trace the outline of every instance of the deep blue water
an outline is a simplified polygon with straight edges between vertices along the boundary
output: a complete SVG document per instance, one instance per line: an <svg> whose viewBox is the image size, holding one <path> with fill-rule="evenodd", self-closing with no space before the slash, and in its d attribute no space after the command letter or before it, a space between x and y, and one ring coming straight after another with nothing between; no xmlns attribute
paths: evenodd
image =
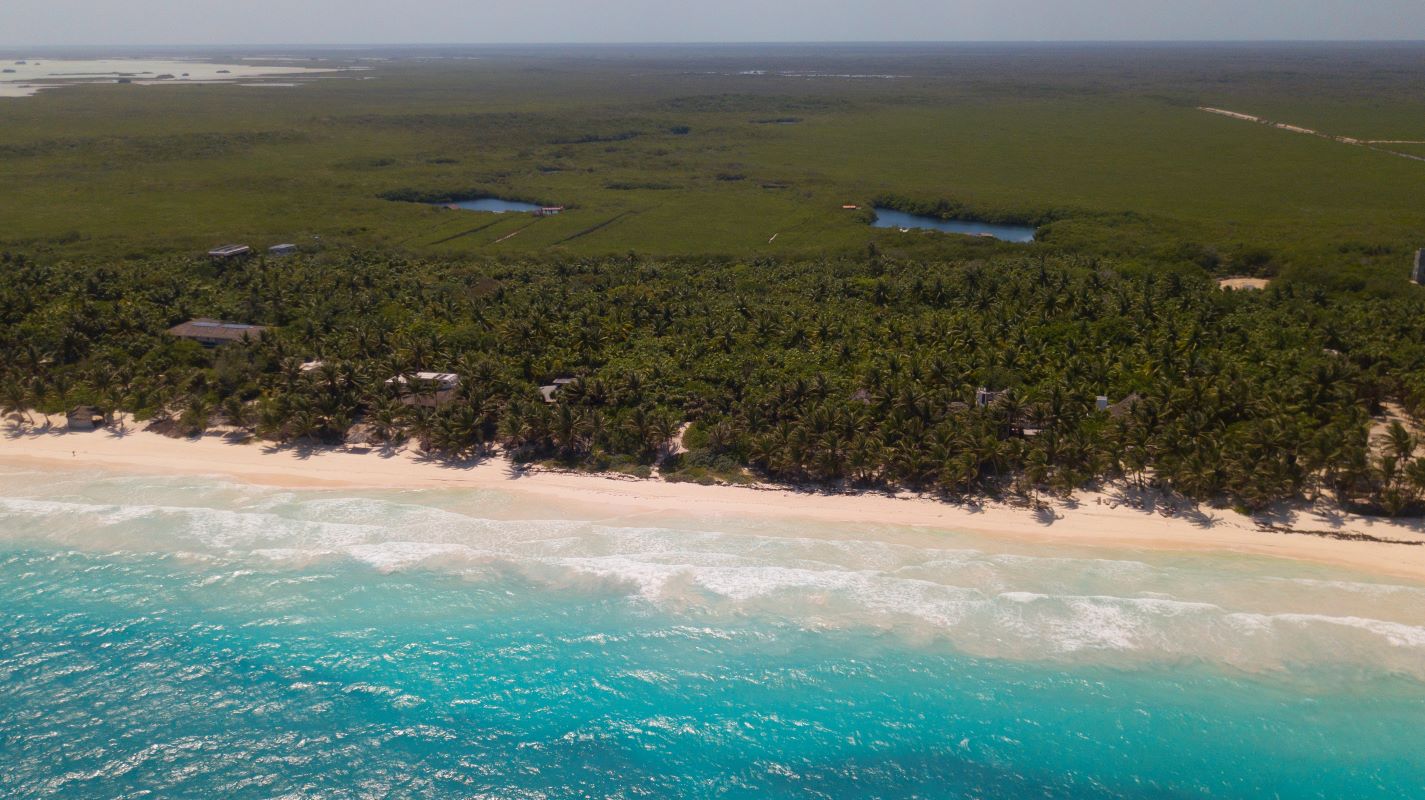
<svg viewBox="0 0 1425 800"><path fill-rule="evenodd" d="M997 224L963 220L946 220L935 217L915 215L891 209L876 207L875 211L877 216L872 226L880 228L896 228L927 229L967 235L988 235L1001 240L1010 242L1025 243L1034 241L1035 228L1031 226Z"/></svg>
<svg viewBox="0 0 1425 800"><path fill-rule="evenodd" d="M497 198L482 198L473 200L469 200L437 204L443 206L454 206L464 210L499 213L514 212L533 212L539 210L539 205L522 202L505 200Z"/></svg>
<svg viewBox="0 0 1425 800"><path fill-rule="evenodd" d="M894 529L864 532L731 520L593 522L495 493L295 493L159 479L10 475L0 508L0 798L224 797L767 798L1391 798L1425 798L1422 589L1267 561L987 550L981 540L949 537L934 547L898 542Z"/></svg>

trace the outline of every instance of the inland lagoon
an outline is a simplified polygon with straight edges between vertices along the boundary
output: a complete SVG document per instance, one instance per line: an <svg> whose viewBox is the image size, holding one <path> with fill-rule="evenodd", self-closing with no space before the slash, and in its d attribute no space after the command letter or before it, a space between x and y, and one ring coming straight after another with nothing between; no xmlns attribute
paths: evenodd
<svg viewBox="0 0 1425 800"><path fill-rule="evenodd" d="M541 205L524 202L507 200L493 197L486 197L477 199L456 201L436 204L443 207L468 211L495 213L533 213L541 210Z"/></svg>
<svg viewBox="0 0 1425 800"><path fill-rule="evenodd" d="M1369 800L1420 797L1425 775L1416 740L1425 716L1425 585L1282 560L1242 556L1038 546L944 531L697 515L611 515L498 491L283 490L205 479L5 467L0 495L0 675L0 793L9 798L159 796L251 798L278 796L788 798L797 797L1100 798L1276 797Z"/></svg>
<svg viewBox="0 0 1425 800"><path fill-rule="evenodd" d="M921 229L974 236L989 237L1009 242L1026 243L1034 241L1036 229L1032 226L1009 224L1000 224L958 219L942 219L938 217L912 214L887 208L875 207L876 218L872 224L877 228Z"/></svg>

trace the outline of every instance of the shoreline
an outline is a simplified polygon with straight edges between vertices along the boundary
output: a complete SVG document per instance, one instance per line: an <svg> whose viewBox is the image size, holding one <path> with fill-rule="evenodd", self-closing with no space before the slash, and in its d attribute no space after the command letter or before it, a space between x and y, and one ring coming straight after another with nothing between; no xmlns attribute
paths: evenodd
<svg viewBox="0 0 1425 800"><path fill-rule="evenodd" d="M0 436L0 463L23 468L99 469L124 473L223 477L245 483L292 489L449 489L496 490L567 503L595 516L614 517L657 514L778 518L831 523L896 525L930 531L952 531L1030 543L1197 553L1232 553L1290 559L1425 582L1425 520L1372 518L1319 509L1284 509L1265 516L1247 517L1230 510L1201 507L1168 515L1154 510L1155 493L1141 495L1146 508L1134 507L1130 489L1078 493L1072 501L1052 500L1041 510L992 501L962 505L910 494L813 492L778 486L716 486L515 467L501 456L463 465L426 460L409 450L360 452L341 447L280 447L255 441L242 444L214 432L197 439L176 439L137 429L70 432L59 426L5 430Z"/></svg>

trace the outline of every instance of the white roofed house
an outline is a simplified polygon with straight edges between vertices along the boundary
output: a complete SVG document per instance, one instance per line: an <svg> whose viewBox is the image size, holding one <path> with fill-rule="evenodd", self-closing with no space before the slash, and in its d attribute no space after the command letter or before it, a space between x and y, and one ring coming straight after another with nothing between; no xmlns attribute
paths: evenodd
<svg viewBox="0 0 1425 800"><path fill-rule="evenodd" d="M252 249L249 245L235 244L218 246L208 251L208 256L216 260L223 260L246 257L252 254Z"/></svg>
<svg viewBox="0 0 1425 800"><path fill-rule="evenodd" d="M386 385L398 389L400 401L405 405L427 407L433 408L449 402L453 399L460 383L459 376L452 373L418 372L411 375L399 375L385 380Z"/></svg>
<svg viewBox="0 0 1425 800"><path fill-rule="evenodd" d="M565 387L576 382L577 379L569 377L555 378L551 384L540 386L540 391L545 403L551 404L557 402L557 397L561 390Z"/></svg>

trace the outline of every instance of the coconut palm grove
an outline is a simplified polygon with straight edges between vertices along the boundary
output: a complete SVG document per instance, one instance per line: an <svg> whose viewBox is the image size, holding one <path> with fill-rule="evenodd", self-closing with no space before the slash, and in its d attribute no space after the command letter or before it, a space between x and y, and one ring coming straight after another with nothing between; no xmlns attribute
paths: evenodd
<svg viewBox="0 0 1425 800"><path fill-rule="evenodd" d="M1157 487L1199 501L1220 501L1254 511L1287 499L1323 499L1351 509L1398 515L1418 503L1425 489L1425 462L1415 457L1416 439L1399 418L1383 425L1373 414L1419 410L1425 395L1425 301L1345 295L1289 284L1260 291L1224 291L1204 275L1146 271L1124 273L1077 258L1007 255L970 263L900 260L871 254L821 260L523 259L481 263L408 259L372 253L323 254L271 261L152 260L118 269L6 256L0 278L0 347L6 412L23 422L28 408L54 412L89 404L104 414L130 410L140 422L182 437L217 427L281 447L415 444L435 460L462 461L506 455L516 461L702 482L764 480L819 488L912 489L952 497L1069 495L1082 486ZM266 333L212 348L167 334L174 322L199 314L262 324ZM455 396L442 403L409 402L426 370L458 375Z"/></svg>

